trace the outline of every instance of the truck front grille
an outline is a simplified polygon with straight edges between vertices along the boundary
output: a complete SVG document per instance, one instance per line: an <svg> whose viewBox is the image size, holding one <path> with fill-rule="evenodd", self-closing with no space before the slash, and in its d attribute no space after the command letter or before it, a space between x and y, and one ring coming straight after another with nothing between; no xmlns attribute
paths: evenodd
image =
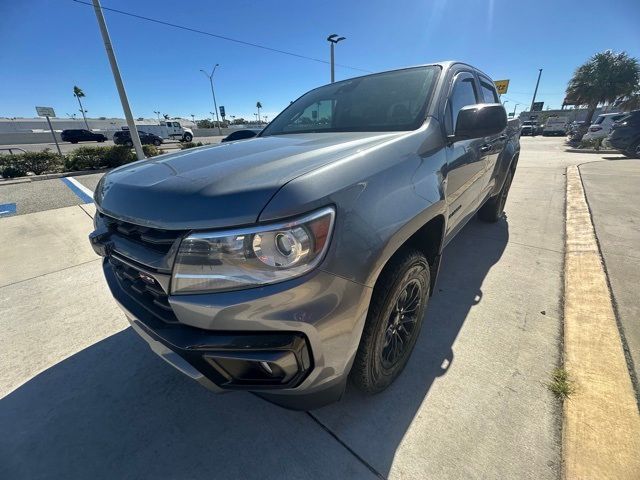
<svg viewBox="0 0 640 480"><path fill-rule="evenodd" d="M110 256L108 260L120 285L125 293L146 310L164 322L169 323L177 323L178 321L168 301L168 295L154 277L122 261L116 257Z"/></svg>
<svg viewBox="0 0 640 480"><path fill-rule="evenodd" d="M97 214L109 231L159 253L167 254L178 238L184 234L185 231L165 230L142 226L122 221L98 212Z"/></svg>

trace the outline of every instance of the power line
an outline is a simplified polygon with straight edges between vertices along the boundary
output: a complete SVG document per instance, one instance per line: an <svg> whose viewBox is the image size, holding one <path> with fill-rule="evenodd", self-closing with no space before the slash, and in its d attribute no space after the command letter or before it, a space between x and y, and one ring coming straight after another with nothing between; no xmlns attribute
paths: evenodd
<svg viewBox="0 0 640 480"><path fill-rule="evenodd" d="M106 10L112 12L142 20L174 28L212 37L223 40L257 48L273 52L291 56L307 60L325 64L331 64L328 61L291 52L270 47L229 37L197 29L160 20L128 12L103 6L101 10ZM360 68L342 64L334 64L337 66L367 73L372 73L371 71ZM73 2L84 5L92 6L91 3L80 0L72 0Z"/></svg>

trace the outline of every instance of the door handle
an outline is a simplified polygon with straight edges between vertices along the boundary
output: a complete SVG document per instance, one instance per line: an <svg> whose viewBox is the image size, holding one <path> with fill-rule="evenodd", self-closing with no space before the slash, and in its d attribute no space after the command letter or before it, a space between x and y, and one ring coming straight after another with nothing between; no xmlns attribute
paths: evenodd
<svg viewBox="0 0 640 480"><path fill-rule="evenodd" d="M484 153L488 152L492 149L492 145L490 144L485 144L480 147L480 151Z"/></svg>
<svg viewBox="0 0 640 480"><path fill-rule="evenodd" d="M507 139L507 135L506 134L502 134L498 137L500 138L498 139L502 141Z"/></svg>

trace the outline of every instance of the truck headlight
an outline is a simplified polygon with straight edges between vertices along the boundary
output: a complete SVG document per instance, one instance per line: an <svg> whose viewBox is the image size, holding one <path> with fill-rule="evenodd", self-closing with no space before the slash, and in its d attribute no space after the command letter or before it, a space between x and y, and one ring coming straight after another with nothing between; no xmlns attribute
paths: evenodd
<svg viewBox="0 0 640 480"><path fill-rule="evenodd" d="M173 271L171 290L172 294L201 293L234 290L274 283L300 276L311 270L319 264L328 249L336 211L331 207L327 207L292 221L235 230L193 233L183 239L180 245Z"/></svg>

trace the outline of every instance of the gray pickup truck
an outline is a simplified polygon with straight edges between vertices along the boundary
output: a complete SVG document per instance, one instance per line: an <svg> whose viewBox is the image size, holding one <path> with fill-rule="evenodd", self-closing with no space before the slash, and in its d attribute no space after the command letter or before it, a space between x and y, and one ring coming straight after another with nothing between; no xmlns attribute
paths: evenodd
<svg viewBox="0 0 640 480"><path fill-rule="evenodd" d="M291 104L255 138L161 156L120 167L103 176L96 190L95 230L89 237L95 251L102 257L107 284L137 333L148 342L154 352L186 375L214 391L245 390L288 408L309 410L340 399L348 379L367 394L383 391L401 373L418 338L428 298L433 292L443 249L474 214L491 223L500 219L519 156L519 124L509 122L490 78L471 66L456 62L444 62L369 75L330 84L310 91Z"/></svg>

